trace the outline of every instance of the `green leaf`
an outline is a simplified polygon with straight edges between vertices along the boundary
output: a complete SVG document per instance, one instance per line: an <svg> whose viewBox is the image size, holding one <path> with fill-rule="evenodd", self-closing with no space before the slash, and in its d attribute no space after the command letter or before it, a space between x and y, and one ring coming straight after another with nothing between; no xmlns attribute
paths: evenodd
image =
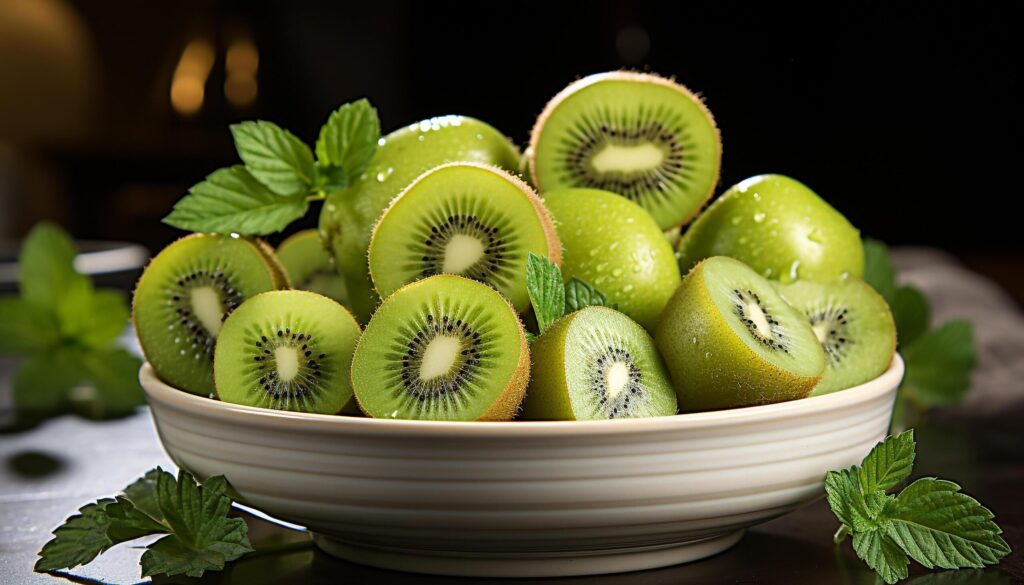
<svg viewBox="0 0 1024 585"><path fill-rule="evenodd" d="M895 289L890 305L896 325L898 334L898 341L901 347L907 347L928 330L930 322L930 305L920 290L911 286L900 286Z"/></svg>
<svg viewBox="0 0 1024 585"><path fill-rule="evenodd" d="M188 472L180 470L177 481L169 473L163 472L158 475L156 481L157 502L166 522L174 532L150 545L141 560L143 576L184 574L193 577L201 577L206 570L222 570L224 564L253 550L247 537L247 526L243 519L226 517L232 501L224 494L226 482L222 477L209 479L206 486L200 487Z"/></svg>
<svg viewBox="0 0 1024 585"><path fill-rule="evenodd" d="M166 528L136 510L130 502L122 498L107 498L82 507L78 514L69 518L53 532L54 538L47 542L39 553L40 558L34 567L35 571L50 571L70 568L91 562L94 558L114 545L157 533L166 532Z"/></svg>
<svg viewBox="0 0 1024 585"><path fill-rule="evenodd" d="M270 122L262 121L246 121L230 127L238 153L250 174L272 191L281 195L290 195L300 192L307 193L314 182L314 162L312 152L303 142L286 130Z"/></svg>
<svg viewBox="0 0 1024 585"><path fill-rule="evenodd" d="M930 478L923 478L916 481L902 491L885 511L886 521L884 525L886 535L913 559L928 568L940 567L950 569L966 567L978 568L996 563L1010 552L1010 548L1000 535L1002 530L993 522L993 513L971 497L959 491L961 487L952 482Z"/></svg>
<svg viewBox="0 0 1024 585"><path fill-rule="evenodd" d="M87 289L77 288L64 299L59 311L62 331L65 337L73 339L88 347L99 348L107 346L123 333L128 323L130 315L127 303L122 293L112 290L102 290L94 291L90 285Z"/></svg>
<svg viewBox="0 0 1024 585"><path fill-rule="evenodd" d="M538 325L539 333L543 332L549 324L564 315L565 307L565 289L559 267L551 262L546 258L541 258L531 252L528 257L527 268L527 288Z"/></svg>
<svg viewBox="0 0 1024 585"><path fill-rule="evenodd" d="M60 338L59 326L54 315L48 311L17 297L1 297L0 302L0 354L11 353L26 353L41 350L50 347L59 342Z"/></svg>
<svg viewBox="0 0 1024 585"><path fill-rule="evenodd" d="M895 270L892 264L887 247L880 241L868 239L864 241L865 265L863 279L877 291L891 306L895 294L896 284Z"/></svg>
<svg viewBox="0 0 1024 585"><path fill-rule="evenodd" d="M350 178L358 177L365 169L376 151L381 134L380 123L377 112L365 98L341 106L332 113L322 128L316 143L317 163L322 166L335 165L343 168L346 176Z"/></svg>
<svg viewBox="0 0 1024 585"><path fill-rule="evenodd" d="M162 220L167 224L186 230L204 232L237 233L245 235L264 235L280 231L293 221L303 216L309 206L304 192L285 197L276 194L258 181L241 164L216 171L202 182L192 187L188 195L176 203L173 212Z"/></svg>
<svg viewBox="0 0 1024 585"><path fill-rule="evenodd" d="M91 286L87 278L76 272L73 267L75 248L69 236L57 226L43 221L35 226L26 239L19 256L19 280L22 299L42 309L56 313L64 299L73 287L81 288Z"/></svg>
<svg viewBox="0 0 1024 585"><path fill-rule="evenodd" d="M91 418L106 418L130 414L139 406L145 403L145 398L138 380L139 370L142 363L140 359L126 350L114 347L82 351L79 358L93 393L92 399L80 405Z"/></svg>
<svg viewBox="0 0 1024 585"><path fill-rule="evenodd" d="M55 352L34 354L22 362L16 370L12 384L15 404L19 418L38 418L51 416L66 412L70 406L69 391L83 380L84 373L72 349L62 348Z"/></svg>
<svg viewBox="0 0 1024 585"><path fill-rule="evenodd" d="M886 582L891 585L902 579L907 578L909 561L906 554L893 542L883 534L876 530L853 534L853 547L858 556Z"/></svg>
<svg viewBox="0 0 1024 585"><path fill-rule="evenodd" d="M884 492L895 487L909 477L913 467L916 445L912 429L895 436L890 436L875 446L864 459L858 470L859 487L861 492L866 494L878 491Z"/></svg>
<svg viewBox="0 0 1024 585"><path fill-rule="evenodd" d="M609 303L607 296L588 283L573 276L564 286L565 294L565 307L564 312L569 313L583 308L587 306L603 306L617 309L616 303Z"/></svg>
<svg viewBox="0 0 1024 585"><path fill-rule="evenodd" d="M906 363L906 372L902 387L916 400L927 406L949 406L960 402L970 386L970 376L976 363L976 350L971 323L963 320L953 320L945 323L940 327L925 334L903 349L902 353Z"/></svg>
<svg viewBox="0 0 1024 585"><path fill-rule="evenodd" d="M124 497L131 501L135 508L161 524L166 523L163 514L159 507L157 492L157 482L163 471L159 466L149 471L142 477L124 489Z"/></svg>
<svg viewBox="0 0 1024 585"><path fill-rule="evenodd" d="M349 177L344 168L338 165L330 164L325 166L317 165L316 170L316 186L325 192L330 193L342 191L348 187L350 182Z"/></svg>
<svg viewBox="0 0 1024 585"><path fill-rule="evenodd" d="M858 532L873 529L875 525L872 512L860 488L858 474L855 466L844 470L829 471L826 475L825 484L827 500L833 513L840 522L854 532Z"/></svg>

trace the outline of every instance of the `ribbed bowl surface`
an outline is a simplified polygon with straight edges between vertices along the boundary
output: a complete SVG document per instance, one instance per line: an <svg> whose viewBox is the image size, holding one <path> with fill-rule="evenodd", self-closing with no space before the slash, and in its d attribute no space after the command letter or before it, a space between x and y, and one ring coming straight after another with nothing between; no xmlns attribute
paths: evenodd
<svg viewBox="0 0 1024 585"><path fill-rule="evenodd" d="M783 514L822 496L825 471L855 464L886 434L904 365L898 355L884 375L861 386L829 395L770 405L659 418L588 422L533 422L477 423L411 421L290 413L229 404L181 392L161 382L147 364L139 372L161 440L172 460L200 477L224 474L248 504L278 518L310 528L324 550L357 562L419 572L483 576L548 576L615 572L657 567L702 558L735 544L746 528Z"/></svg>

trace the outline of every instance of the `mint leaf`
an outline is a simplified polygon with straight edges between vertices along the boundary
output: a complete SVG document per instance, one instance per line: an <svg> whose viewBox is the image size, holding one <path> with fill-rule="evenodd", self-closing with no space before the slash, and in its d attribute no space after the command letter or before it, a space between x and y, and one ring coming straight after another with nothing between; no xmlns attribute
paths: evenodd
<svg viewBox="0 0 1024 585"><path fill-rule="evenodd" d="M906 372L902 387L917 401L927 406L946 406L958 403L970 387L970 376L976 362L976 351L972 327L969 322L962 320L952 320L921 336L902 351L906 364Z"/></svg>
<svg viewBox="0 0 1024 585"><path fill-rule="evenodd" d="M0 302L0 354L11 353L25 353L41 350L59 342L60 338L59 326L54 316L48 311L17 297L1 297Z"/></svg>
<svg viewBox="0 0 1024 585"><path fill-rule="evenodd" d="M891 261L887 247L880 241L869 239L864 241L865 265L863 279L877 291L891 306L895 294L896 284L896 276L895 269Z"/></svg>
<svg viewBox="0 0 1024 585"><path fill-rule="evenodd" d="M900 286L895 289L890 306L896 325L898 334L897 338L900 346L905 347L911 344L928 330L930 322L930 305L920 290L911 286Z"/></svg>
<svg viewBox="0 0 1024 585"><path fill-rule="evenodd" d="M330 115L320 132L315 148L318 165L326 167L333 165L342 168L349 179L359 176L366 168L376 151L381 134L380 123L377 112L365 98L343 105Z"/></svg>
<svg viewBox="0 0 1024 585"><path fill-rule="evenodd" d="M862 533L854 533L852 541L853 547L858 556L886 582L891 585L902 579L907 578L909 560L901 548L881 532L874 530Z"/></svg>
<svg viewBox="0 0 1024 585"><path fill-rule="evenodd" d="M865 458L858 470L859 489L863 493L884 492L895 487L909 477L914 462L916 445L912 428L896 436L891 436L876 445Z"/></svg>
<svg viewBox="0 0 1024 585"><path fill-rule="evenodd" d="M47 222L38 223L31 231L24 242L19 258L19 282L22 300L55 313L72 288L83 288L91 286L87 278L74 270L73 265L75 250L73 243L68 235L56 226Z"/></svg>
<svg viewBox="0 0 1024 585"><path fill-rule="evenodd" d="M126 301L120 292L112 290L102 290L94 291L91 286L87 288L77 288L64 299L59 311L63 334L88 347L101 348L109 345L125 331L130 315Z"/></svg>
<svg viewBox="0 0 1024 585"><path fill-rule="evenodd" d="M40 353L32 355L20 363L15 373L12 383L13 396L19 419L28 419L41 418L65 412L70 408L69 391L84 378L80 363L75 358L73 350L61 348L52 353Z"/></svg>
<svg viewBox="0 0 1024 585"><path fill-rule="evenodd" d="M349 177L344 168L339 165L330 164L325 166L319 165L316 166L316 188L321 189L326 192L331 193L341 191L347 188L350 182Z"/></svg>
<svg viewBox="0 0 1024 585"><path fill-rule="evenodd" d="M569 313L583 308L587 306L603 306L617 309L616 303L609 303L607 296L588 283L573 276L564 286L565 294L565 307L564 312Z"/></svg>
<svg viewBox="0 0 1024 585"><path fill-rule="evenodd" d="M142 363L140 359L124 349L110 347L96 350L83 350L79 358L85 376L93 393L92 399L80 405L79 410L84 410L87 415L93 418L108 418L130 414L139 406L146 402L138 380L139 369Z"/></svg>
<svg viewBox="0 0 1024 585"><path fill-rule="evenodd" d="M931 478L921 478L903 490L886 510L885 534L914 560L928 568L940 567L950 569L966 567L978 568L996 563L1010 552L1010 548L1000 535L1002 531L993 521L993 513L971 497L960 492L960 486L952 482Z"/></svg>
<svg viewBox="0 0 1024 585"><path fill-rule="evenodd" d="M141 560L143 576L184 574L191 577L201 577L206 570L222 570L224 564L253 550L247 537L247 526L243 519L226 517L232 501L225 495L226 483L223 477L213 478L200 488L188 472L180 471L177 480L167 472L159 473L156 480L157 503L166 523L174 532L148 547Z"/></svg>
<svg viewBox="0 0 1024 585"><path fill-rule="evenodd" d="M853 531L866 531L874 528L873 516L860 488L858 475L855 466L845 470L829 471L826 475L825 486L828 503L834 514L844 526Z"/></svg>
<svg viewBox="0 0 1024 585"><path fill-rule="evenodd" d="M272 191L281 195L290 195L300 192L307 193L314 182L314 159L309 147L288 131L270 122L262 121L246 121L230 127L238 153L250 174Z"/></svg>
<svg viewBox="0 0 1024 585"><path fill-rule="evenodd" d="M564 315L565 309L565 292L560 269L546 258L541 258L530 251L527 263L527 288L538 325L539 334L543 332L549 324Z"/></svg>
<svg viewBox="0 0 1024 585"><path fill-rule="evenodd" d="M241 164L216 171L200 183L191 188L188 195L176 203L172 212L163 221L168 224L185 230L203 232L238 233L244 235L263 235L280 231L293 221L304 215L308 207L305 192L300 192L287 197L276 194L261 183Z"/></svg>

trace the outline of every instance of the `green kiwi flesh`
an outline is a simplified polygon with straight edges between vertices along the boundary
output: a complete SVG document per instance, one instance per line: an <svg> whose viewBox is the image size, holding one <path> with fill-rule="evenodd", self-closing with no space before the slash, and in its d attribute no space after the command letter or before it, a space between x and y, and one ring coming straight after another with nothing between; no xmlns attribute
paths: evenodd
<svg viewBox="0 0 1024 585"><path fill-rule="evenodd" d="M529 353L523 328L516 312L507 300L487 285L457 275L436 275L406 285L387 298L374 314L358 344L352 366L352 382L357 400L364 413L375 418L446 420L509 420L514 416L523 398L530 371Z"/></svg>
<svg viewBox="0 0 1024 585"><path fill-rule="evenodd" d="M276 255L290 278L293 288L319 293L347 306L348 302L344 279L336 272L330 254L324 249L318 230L309 229L295 233L279 245Z"/></svg>
<svg viewBox="0 0 1024 585"><path fill-rule="evenodd" d="M864 383L880 375L888 368L896 349L896 330L893 317L885 300L866 283L854 277L850 277L844 281L826 284L807 281L778 286L778 290L787 301L806 316L825 353L826 365L822 379L810 394L819 395L844 389Z"/></svg>
<svg viewBox="0 0 1024 585"><path fill-rule="evenodd" d="M777 293L772 284L739 261L726 257L712 257L698 264L684 279L662 314L655 335L656 343L668 367L682 410L691 411L731 408L803 398L808 395L821 378L825 365L824 352L805 316L791 306Z"/></svg>
<svg viewBox="0 0 1024 585"><path fill-rule="evenodd" d="M567 315L549 326L531 345L533 379L530 383L523 409L523 419L598 420L674 415L677 410L677 398L664 365L649 334L642 327L625 315L610 308L591 306Z"/></svg>
<svg viewBox="0 0 1024 585"><path fill-rule="evenodd" d="M387 207L375 229L369 248L369 267L374 286L381 297L385 298L399 288L417 279L443 273L458 274L492 285L506 296L521 313L531 306L524 277L529 252L560 262L561 247L548 212L530 187L517 178L499 169L474 163L451 163L431 170L415 181Z"/></svg>
<svg viewBox="0 0 1024 585"><path fill-rule="evenodd" d="M160 378L172 386L200 395L208 395L214 391L212 368L215 343L225 316L253 295L277 288L282 284L255 241L231 236L194 234L178 240L161 251L149 264L138 282L133 299L133 321L144 354Z"/></svg>
<svg viewBox="0 0 1024 585"><path fill-rule="evenodd" d="M767 278L783 282L799 280L834 281L846 275L861 276L864 268L864 252L859 232L846 218L810 189L795 179L780 175L761 175L746 179L726 191L688 227L678 246L681 271L686 272L704 258L721 255L736 258Z"/></svg>
<svg viewBox="0 0 1024 585"><path fill-rule="evenodd" d="M653 74L619 71L593 75L574 82L549 102L534 127L528 149L533 183L544 193L557 188L580 187L607 190L623 195L648 211L662 230L688 222L710 197L718 180L721 157L720 135L711 114L697 96L673 81Z"/></svg>
<svg viewBox="0 0 1024 585"><path fill-rule="evenodd" d="M348 190L330 195L322 208L319 228L325 243L346 283L351 308L361 322L366 322L378 302L369 277L366 254L374 225L388 204L415 179L428 170L444 163L456 161L468 161L491 165L514 172L520 166L520 153L513 143L497 130L482 121L462 116L440 116L411 124L385 136L365 172L354 178Z"/></svg>
<svg viewBox="0 0 1024 585"><path fill-rule="evenodd" d="M650 331L654 330L659 315L680 282L680 275L674 251L653 219L641 207L625 198L610 192L591 189L563 189L544 193L545 205L555 218L558 234L563 246L561 269L564 279L578 278L594 286L616 304L617 308Z"/></svg>
<svg viewBox="0 0 1024 585"><path fill-rule="evenodd" d="M352 357L360 332L359 325L346 309L330 298L309 291L287 290L262 293L243 302L225 321L216 345L214 364L214 376L217 395L222 401L264 408L325 414L337 414L353 397L349 376Z"/></svg>

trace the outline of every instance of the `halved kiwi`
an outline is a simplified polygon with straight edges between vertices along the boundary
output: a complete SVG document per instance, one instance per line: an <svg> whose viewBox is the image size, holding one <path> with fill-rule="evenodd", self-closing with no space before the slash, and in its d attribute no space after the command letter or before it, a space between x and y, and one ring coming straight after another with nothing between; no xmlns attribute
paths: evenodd
<svg viewBox="0 0 1024 585"><path fill-rule="evenodd" d="M529 353L522 324L510 303L495 290L484 284L457 275L437 275L406 285L387 298L374 314L358 344L352 366L352 383L359 406L369 417L447 420L507 420L513 417L522 401L530 371Z"/></svg>
<svg viewBox="0 0 1024 585"><path fill-rule="evenodd" d="M383 299L404 285L417 279L443 273L458 274L492 285L505 295L521 313L530 307L525 280L525 268L529 252L557 263L561 262L561 246L550 216L533 190L518 178L497 168L475 163L450 163L430 170L415 181L392 202L375 227L369 249L370 273L377 292Z"/></svg>
<svg viewBox="0 0 1024 585"><path fill-rule="evenodd" d="M282 282L255 241L226 235L194 234L177 240L162 251L149 263L138 283L133 298L133 321L143 352L160 378L172 386L198 394L207 395L214 391L212 368L215 341L221 329L223 319L246 299L256 294L282 286Z"/></svg>
<svg viewBox="0 0 1024 585"><path fill-rule="evenodd" d="M533 379L529 384L522 417L530 419L597 420L673 415L677 410L677 399L664 365L649 334L638 324L620 312L604 307L590 306L565 316L549 326L531 345Z"/></svg>
<svg viewBox="0 0 1024 585"><path fill-rule="evenodd" d="M822 379L810 394L820 395L848 388L869 381L882 374L890 364L896 348L896 331L894 319L885 300L867 284L858 278L850 276L846 280L827 284L808 281L800 281L787 285L778 285L778 290L789 303L805 314L825 353L826 365Z"/></svg>
<svg viewBox="0 0 1024 585"><path fill-rule="evenodd" d="M700 99L684 87L669 79L648 73L617 71L588 76L571 84L548 103L534 126L528 151L533 182L541 192L564 187L585 187L615 192L628 198L647 210L663 230L689 222L710 197L718 180L721 157L721 143L719 133L711 114Z"/></svg>
<svg viewBox="0 0 1024 585"><path fill-rule="evenodd" d="M391 200L424 172L441 164L456 161L468 161L493 165L511 171L518 170L520 163L519 149L498 130L479 120L462 116L449 115L430 118L406 126L386 135L366 170L359 177L354 177L348 190L330 195L322 208L319 229L340 273L345 279L351 308L361 322L366 322L378 302L369 278L366 254L374 225Z"/></svg>
<svg viewBox="0 0 1024 585"><path fill-rule="evenodd" d="M266 408L327 414L338 413L353 397L349 376L352 357L360 332L359 325L346 309L330 298L308 291L288 290L262 293L247 300L226 319L216 345L214 364L214 376L217 395L222 401Z"/></svg>
<svg viewBox="0 0 1024 585"><path fill-rule="evenodd" d="M655 336L657 345L669 368L681 409L687 411L729 408L777 402L805 397L820 380L825 366L824 352L806 318L783 299L768 281L739 261L726 257L712 257L698 264L684 279L662 314Z"/></svg>
<svg viewBox="0 0 1024 585"><path fill-rule="evenodd" d="M297 232L289 237L279 245L276 255L290 279L293 288L319 293L347 306L347 291L344 280L336 271L330 255L324 248L318 230L308 229Z"/></svg>

